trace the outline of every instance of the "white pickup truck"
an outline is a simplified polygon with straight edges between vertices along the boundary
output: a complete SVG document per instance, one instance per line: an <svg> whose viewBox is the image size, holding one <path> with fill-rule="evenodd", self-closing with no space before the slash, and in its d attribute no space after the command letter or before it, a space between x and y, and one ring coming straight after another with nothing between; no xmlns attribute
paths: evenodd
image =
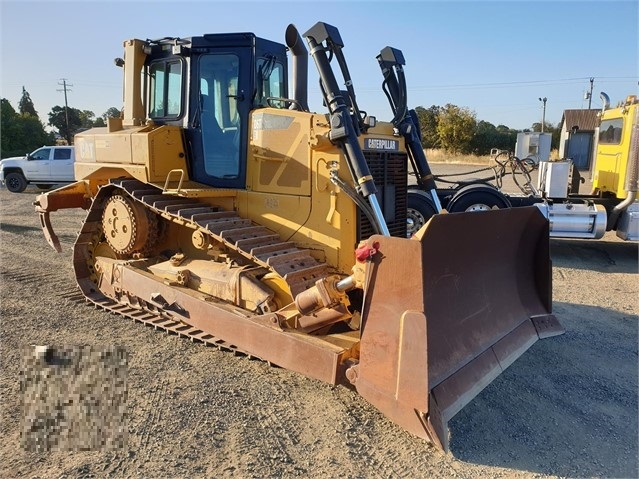
<svg viewBox="0 0 639 479"><path fill-rule="evenodd" d="M75 152L73 146L44 146L23 157L17 157L7 158L0 161L0 180L8 190L14 193L19 193L25 190L28 184L33 184L42 189L48 189L54 184L75 182L74 173Z"/></svg>

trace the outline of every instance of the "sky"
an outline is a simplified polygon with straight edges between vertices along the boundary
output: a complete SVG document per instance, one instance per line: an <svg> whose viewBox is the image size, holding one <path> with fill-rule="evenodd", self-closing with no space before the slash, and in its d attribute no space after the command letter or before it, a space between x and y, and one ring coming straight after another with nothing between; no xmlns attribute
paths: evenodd
<svg viewBox="0 0 639 479"><path fill-rule="evenodd" d="M64 106L63 82L67 84L68 107L92 111L99 117L111 107L122 108L122 70L115 66L112 59L123 56L122 41L134 38L186 37L219 32L253 32L258 36L283 43L287 24L294 23L302 35L320 20L338 28L345 45L344 51L360 109L387 122L393 116L381 87L382 77L376 58L382 48L391 46L404 52L409 107L453 104L474 111L477 120L521 130L541 121L545 105L539 98L546 98L545 121L557 125L566 109L589 108L585 93L593 86L591 108L601 109L600 91L606 92L614 104L639 91L639 2L610 0L534 1L523 0L495 1L428 0L411 2L399 0L371 1L231 1L56 1L0 0L1 54L0 97L8 99L17 112L23 86L30 95L40 119L46 122L53 106ZM314 63L309 58L309 105L312 111L324 113Z"/></svg>

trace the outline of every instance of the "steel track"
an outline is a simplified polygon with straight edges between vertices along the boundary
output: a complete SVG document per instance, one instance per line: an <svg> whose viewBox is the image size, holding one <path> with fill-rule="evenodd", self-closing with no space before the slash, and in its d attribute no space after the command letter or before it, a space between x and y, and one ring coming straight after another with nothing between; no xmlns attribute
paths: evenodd
<svg viewBox="0 0 639 479"><path fill-rule="evenodd" d="M198 200L171 194L163 194L161 189L136 180L116 180L101 188L94 200L74 245L73 260L77 283L85 298L97 307L147 325L216 347L250 355L237 347L187 324L173 316L171 312L161 310L138 297L138 303L142 309L119 303L115 299L105 296L98 288L94 281L92 250L101 231L102 214L104 205L113 194L119 194L141 203L147 208L167 220L201 232L208 237L211 244L221 244L253 263L280 275L288 284L293 296L306 289L318 279L331 273L329 267L315 260L307 250L297 248L293 243L283 242L276 233L262 226L252 224L250 220L241 218L236 212L222 210Z"/></svg>

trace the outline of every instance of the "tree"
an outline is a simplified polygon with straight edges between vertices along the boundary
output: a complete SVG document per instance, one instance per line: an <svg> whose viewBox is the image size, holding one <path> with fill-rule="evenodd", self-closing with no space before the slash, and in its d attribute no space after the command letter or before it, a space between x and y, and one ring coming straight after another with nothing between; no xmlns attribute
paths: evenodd
<svg viewBox="0 0 639 479"><path fill-rule="evenodd" d="M115 107L110 107L107 111L103 113L101 117L104 119L105 124L106 124L107 118L119 118L121 115L121 111L119 108Z"/></svg>
<svg viewBox="0 0 639 479"><path fill-rule="evenodd" d="M493 147L505 150L514 151L517 139L518 130L513 129L508 127L504 125L497 125L497 131L499 135L496 143Z"/></svg>
<svg viewBox="0 0 639 479"><path fill-rule="evenodd" d="M423 148L440 148L440 139L437 131L438 115L441 109L439 106L433 105L430 108L426 109L420 106L415 109L418 119L420 127L422 143Z"/></svg>
<svg viewBox="0 0 639 479"><path fill-rule="evenodd" d="M536 122L532 124L531 129L534 132L541 132L541 122ZM544 132L549 132L553 128L553 124L549 122L544 122Z"/></svg>
<svg viewBox="0 0 639 479"><path fill-rule="evenodd" d="M49 114L49 125L57 129L60 135L66 139L70 146L72 143L72 139L74 134L83 127L82 114L79 109L58 106L54 106ZM68 116L68 128L67 125L67 114Z"/></svg>
<svg viewBox="0 0 639 479"><path fill-rule="evenodd" d="M440 111L437 117L437 131L440 139L441 145L446 151L454 153L469 153L472 149L472 142L475 131L477 125L475 113L464 107L460 107L450 104L446 104Z"/></svg>
<svg viewBox="0 0 639 479"><path fill-rule="evenodd" d="M107 126L107 122L109 118L121 118L121 110L116 107L110 107L107 111L103 113L100 117L96 118L92 125L95 127L103 127Z"/></svg>
<svg viewBox="0 0 639 479"><path fill-rule="evenodd" d="M81 122L81 129L88 129L94 126L94 121L95 115L92 111L86 110L81 110L83 111L79 111L79 115Z"/></svg>
<svg viewBox="0 0 639 479"><path fill-rule="evenodd" d="M3 97L0 101L1 118L0 129L2 131L1 156L3 158L23 155L36 149L44 145L53 145L55 141L53 134L46 132L43 125L35 115L17 113L8 100Z"/></svg>
<svg viewBox="0 0 639 479"><path fill-rule="evenodd" d="M480 155L488 155L493 148L504 150L514 151L516 141L518 132L503 125L499 125L496 127L491 123L484 121L479 121L471 145L473 153Z"/></svg>
<svg viewBox="0 0 639 479"><path fill-rule="evenodd" d="M0 130L2 133L1 152L0 154L2 158L19 155L21 153L17 149L17 138L18 128L17 121L18 115L7 99L3 98L0 101Z"/></svg>
<svg viewBox="0 0 639 479"><path fill-rule="evenodd" d="M18 105L20 114L24 115L30 115L36 118L38 118L37 112L31 99L29 94L23 86L22 89L22 95Z"/></svg>
<svg viewBox="0 0 639 479"><path fill-rule="evenodd" d="M496 143L499 137L499 133L496 127L491 123L482 120L478 122L471 144L471 148L474 154L481 155L485 155L489 153L492 148L497 148Z"/></svg>

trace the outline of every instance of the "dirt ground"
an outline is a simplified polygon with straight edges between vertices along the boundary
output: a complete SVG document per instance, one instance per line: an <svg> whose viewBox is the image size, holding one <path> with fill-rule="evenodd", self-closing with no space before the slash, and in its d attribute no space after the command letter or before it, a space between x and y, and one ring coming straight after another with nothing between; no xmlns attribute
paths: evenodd
<svg viewBox="0 0 639 479"><path fill-rule="evenodd" d="M71 248L84 213L70 210L52 214L52 220L62 242L63 254L56 254L45 242L31 204L38 191L32 187L20 195L0 189L1 348L0 361L0 476L4 478L143 477L339 477L343 478L638 477L638 348L639 284L637 243L624 243L608 232L602 241L552 240L554 311L566 329L566 334L538 342L451 420L451 453L443 454L391 423L356 393L343 387L332 387L259 361L169 335L86 305L76 288L71 267ZM26 401L24 358L33 351L32 345L85 346L94 351L116 347L127 352L126 413L121 417L129 431L125 448L84 451L42 451L25 446L25 416L32 404L56 400L50 397L32 397Z"/></svg>

